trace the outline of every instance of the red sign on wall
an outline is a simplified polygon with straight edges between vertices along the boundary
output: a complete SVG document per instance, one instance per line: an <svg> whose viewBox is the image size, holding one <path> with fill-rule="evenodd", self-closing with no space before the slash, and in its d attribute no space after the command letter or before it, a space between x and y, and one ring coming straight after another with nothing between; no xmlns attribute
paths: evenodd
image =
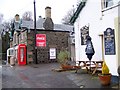
<svg viewBox="0 0 120 90"><path fill-rule="evenodd" d="M46 47L46 34L36 34L36 46L41 47Z"/></svg>

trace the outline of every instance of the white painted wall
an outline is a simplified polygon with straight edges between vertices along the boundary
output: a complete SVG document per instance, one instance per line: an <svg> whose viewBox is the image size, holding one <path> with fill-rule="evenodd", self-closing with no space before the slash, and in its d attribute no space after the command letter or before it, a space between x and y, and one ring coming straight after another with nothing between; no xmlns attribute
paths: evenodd
<svg viewBox="0 0 120 90"><path fill-rule="evenodd" d="M74 25L75 27L75 40L76 38L75 42L76 54L76 64L77 62L77 61L82 60L86 60L87 58L85 54L85 49L86 45L81 45L81 41L80 28L82 28L84 26L89 24L89 34L92 38L93 45L95 50L95 55L93 56L93 60L101 60L102 58L102 54L101 37L100 38L99 34L104 32L108 27L115 29L114 24L114 20L116 16L117 18L118 14L118 9L117 7L110 10L105 11L102 17L101 6L101 0L88 0L85 7L82 10L79 16ZM117 75L117 62L116 55L105 55L105 60L110 70L110 73L114 74L112 75Z"/></svg>
<svg viewBox="0 0 120 90"><path fill-rule="evenodd" d="M118 7L114 8L110 10L104 12L103 14L104 16L103 15L101 22L102 20L102 25L104 30L109 27L115 29L114 22L114 20L117 16L118 18ZM118 66L116 55L105 55L105 59L107 64L109 67L110 71L113 75L117 75L117 64ZM117 48L116 47L116 49L117 49Z"/></svg>

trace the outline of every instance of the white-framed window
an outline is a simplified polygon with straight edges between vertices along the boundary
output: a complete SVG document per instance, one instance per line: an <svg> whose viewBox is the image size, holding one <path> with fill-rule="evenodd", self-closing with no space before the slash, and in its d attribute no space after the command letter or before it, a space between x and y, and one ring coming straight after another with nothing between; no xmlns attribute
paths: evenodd
<svg viewBox="0 0 120 90"><path fill-rule="evenodd" d="M9 50L9 55L14 55L14 50L12 49Z"/></svg>
<svg viewBox="0 0 120 90"><path fill-rule="evenodd" d="M103 9L111 7L119 4L120 0L103 0L104 4L103 2L103 6L104 8Z"/></svg>
<svg viewBox="0 0 120 90"><path fill-rule="evenodd" d="M104 8L110 7L113 6L113 0L105 0L104 3Z"/></svg>
<svg viewBox="0 0 120 90"><path fill-rule="evenodd" d="M113 0L114 5L119 4L120 4L120 0Z"/></svg>

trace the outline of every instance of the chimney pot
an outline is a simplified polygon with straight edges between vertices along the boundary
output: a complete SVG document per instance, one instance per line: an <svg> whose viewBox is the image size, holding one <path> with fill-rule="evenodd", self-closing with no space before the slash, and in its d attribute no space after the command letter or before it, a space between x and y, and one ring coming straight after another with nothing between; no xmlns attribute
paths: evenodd
<svg viewBox="0 0 120 90"><path fill-rule="evenodd" d="M51 7L47 6L45 9L45 18L51 18Z"/></svg>
<svg viewBox="0 0 120 90"><path fill-rule="evenodd" d="M48 6L44 9L50 9L52 8Z"/></svg>

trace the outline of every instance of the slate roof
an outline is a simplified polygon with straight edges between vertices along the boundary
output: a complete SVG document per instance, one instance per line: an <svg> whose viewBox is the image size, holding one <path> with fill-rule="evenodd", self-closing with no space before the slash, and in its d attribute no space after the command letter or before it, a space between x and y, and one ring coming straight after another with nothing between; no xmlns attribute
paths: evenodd
<svg viewBox="0 0 120 90"><path fill-rule="evenodd" d="M61 24L54 24L54 30L57 31L71 31L72 33L73 29L73 25L69 25ZM34 29L34 21L24 21L23 19L21 27L22 26L23 27L27 27L31 29ZM46 19L40 18L39 18L36 23L36 28L39 29L45 29L43 28L43 24L45 20Z"/></svg>
<svg viewBox="0 0 120 90"><path fill-rule="evenodd" d="M59 24L54 24L54 30L65 31L73 31L73 26L71 25Z"/></svg>
<svg viewBox="0 0 120 90"><path fill-rule="evenodd" d="M28 21L22 20L22 24L21 27L34 28L33 21Z"/></svg>

